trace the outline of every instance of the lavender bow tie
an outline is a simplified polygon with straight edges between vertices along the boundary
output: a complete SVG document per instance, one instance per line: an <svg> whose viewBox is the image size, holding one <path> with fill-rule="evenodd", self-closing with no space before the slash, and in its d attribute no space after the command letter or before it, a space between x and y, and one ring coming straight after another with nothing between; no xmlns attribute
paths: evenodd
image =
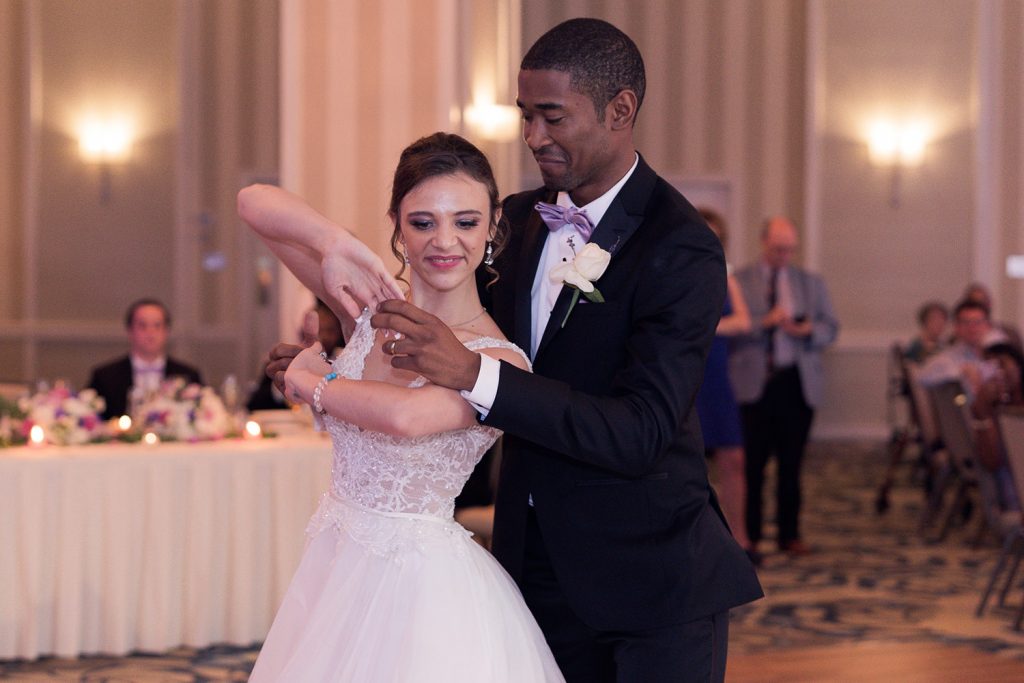
<svg viewBox="0 0 1024 683"><path fill-rule="evenodd" d="M588 241L595 227L585 209L579 209L575 207L566 207L542 202L538 202L534 207L538 212L550 231L554 232L567 224L573 225L584 241Z"/></svg>

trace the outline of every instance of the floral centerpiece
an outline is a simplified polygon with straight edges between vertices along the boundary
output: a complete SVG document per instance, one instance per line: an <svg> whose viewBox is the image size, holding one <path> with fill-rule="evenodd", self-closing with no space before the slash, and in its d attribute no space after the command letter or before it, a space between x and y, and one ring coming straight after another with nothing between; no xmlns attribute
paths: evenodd
<svg viewBox="0 0 1024 683"><path fill-rule="evenodd" d="M219 439L227 435L231 429L231 418L220 398L212 388L187 383L181 378L172 378L162 382L159 388L142 398L133 408L132 421L133 431L154 433L166 440L193 441Z"/></svg>
<svg viewBox="0 0 1024 683"><path fill-rule="evenodd" d="M18 443L26 442L34 426L41 427L43 434L43 442L60 445L82 444L102 440L106 436L105 425L100 416L105 407L105 402L94 390L86 389L76 394L62 383L58 383L51 389L40 391L29 397L20 398L17 404L17 413L10 416L17 425L14 430L12 441Z"/></svg>
<svg viewBox="0 0 1024 683"><path fill-rule="evenodd" d="M16 401L0 396L0 447L7 447L24 440L21 434L20 425L25 416Z"/></svg>

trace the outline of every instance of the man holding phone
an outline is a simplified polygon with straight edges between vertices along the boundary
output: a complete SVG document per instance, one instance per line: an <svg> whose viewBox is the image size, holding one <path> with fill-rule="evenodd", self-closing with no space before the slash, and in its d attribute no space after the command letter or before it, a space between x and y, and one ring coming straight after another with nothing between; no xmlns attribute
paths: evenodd
<svg viewBox="0 0 1024 683"><path fill-rule="evenodd" d="M764 470L770 456L777 456L777 509L779 550L795 556L810 552L799 532L801 464L815 409L820 404L823 392L822 351L836 339L839 325L822 278L792 264L798 243L796 228L788 218L778 216L766 219L761 233L762 258L735 273L749 307L753 326L750 334L734 338L730 359L730 377L740 406L745 439L747 491L746 520L747 532L755 549L763 534L762 521Z"/></svg>

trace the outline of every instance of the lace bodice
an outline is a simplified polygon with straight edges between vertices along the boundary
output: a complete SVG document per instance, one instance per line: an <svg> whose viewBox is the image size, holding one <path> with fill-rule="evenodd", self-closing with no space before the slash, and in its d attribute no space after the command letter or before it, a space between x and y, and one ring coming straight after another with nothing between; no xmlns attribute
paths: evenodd
<svg viewBox="0 0 1024 683"><path fill-rule="evenodd" d="M500 434L498 430L480 425L416 438L403 438L366 430L327 415L323 422L333 441L332 492L368 508L384 512L416 513L451 519L455 500L479 460ZM340 377L361 379L366 357L374 344L374 331L369 322L369 314L359 317L352 338L332 365ZM466 347L475 351L487 348L504 348L524 353L511 342L485 337L466 342ZM426 379L421 376L408 385L415 388L426 384Z"/></svg>

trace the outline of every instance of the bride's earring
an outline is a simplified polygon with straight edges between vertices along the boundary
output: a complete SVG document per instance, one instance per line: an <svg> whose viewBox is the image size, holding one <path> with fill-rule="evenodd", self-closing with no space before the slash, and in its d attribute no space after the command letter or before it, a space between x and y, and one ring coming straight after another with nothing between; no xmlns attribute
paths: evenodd
<svg viewBox="0 0 1024 683"><path fill-rule="evenodd" d="M406 245L403 241L402 246L404 261L405 265L409 265L410 261Z"/></svg>
<svg viewBox="0 0 1024 683"><path fill-rule="evenodd" d="M489 239L486 246L485 257L483 263L488 266L492 265L494 261L493 254L493 248L492 243Z"/></svg>

